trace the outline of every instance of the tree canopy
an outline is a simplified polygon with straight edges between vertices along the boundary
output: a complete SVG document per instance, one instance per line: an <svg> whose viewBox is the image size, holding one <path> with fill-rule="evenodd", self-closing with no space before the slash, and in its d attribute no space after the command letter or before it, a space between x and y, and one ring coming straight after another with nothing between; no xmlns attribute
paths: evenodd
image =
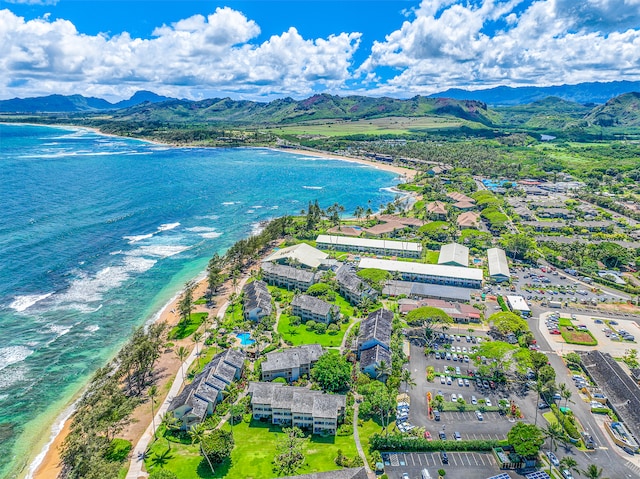
<svg viewBox="0 0 640 479"><path fill-rule="evenodd" d="M507 435L508 442L514 449L517 454L524 457L535 457L539 451L544 442L544 436L540 429L534 425L521 422L517 422L512 428Z"/></svg>
<svg viewBox="0 0 640 479"><path fill-rule="evenodd" d="M366 268L357 272L357 276L359 277L367 283L372 287L378 291L381 291L384 284L387 280L391 278L391 274L390 272L375 268Z"/></svg>
<svg viewBox="0 0 640 479"><path fill-rule="evenodd" d="M511 333L513 333L518 336L527 331L529 331L529 327L527 321L523 319L519 316L511 312L496 312L489 317L488 320L498 331L504 335Z"/></svg>
<svg viewBox="0 0 640 479"><path fill-rule="evenodd" d="M438 323L439 324L452 324L453 322L452 318L442 310L435 307L425 306L414 309L406 315L406 322L411 325L429 325Z"/></svg>
<svg viewBox="0 0 640 479"><path fill-rule="evenodd" d="M311 374L312 378L319 383L320 387L325 391L330 392L338 392L347 390L350 384L351 370L351 364L342 356L334 352L329 352L320 357L312 369Z"/></svg>
<svg viewBox="0 0 640 479"><path fill-rule="evenodd" d="M229 431L225 431L221 429L216 429L210 433L206 434L201 441L201 449L204 456L205 454L212 463L220 463L230 456L234 446L234 441L233 434Z"/></svg>
<svg viewBox="0 0 640 479"><path fill-rule="evenodd" d="M296 472L304 462L305 458L303 451L304 445L306 440L301 430L295 426L291 428L283 428L284 435L277 440L276 448L277 454L273 461L275 470L280 474L290 475Z"/></svg>

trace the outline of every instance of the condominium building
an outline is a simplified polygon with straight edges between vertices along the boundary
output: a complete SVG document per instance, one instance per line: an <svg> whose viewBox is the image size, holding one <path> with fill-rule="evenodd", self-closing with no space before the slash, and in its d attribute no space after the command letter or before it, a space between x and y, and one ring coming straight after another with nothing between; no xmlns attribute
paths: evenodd
<svg viewBox="0 0 640 479"><path fill-rule="evenodd" d="M291 304L293 315L300 317L304 321L312 320L318 322L322 322L326 324L337 321L340 316L340 310L338 306L329 303L313 296L303 294L295 297Z"/></svg>
<svg viewBox="0 0 640 479"><path fill-rule="evenodd" d="M282 377L286 379L290 382L295 381L304 375L308 375L313 366L324 353L323 348L317 344L313 344L287 349L281 352L271 352L266 355L266 360L261 365L261 379L264 381L271 381L278 377Z"/></svg>
<svg viewBox="0 0 640 479"><path fill-rule="evenodd" d="M418 243L402 241L353 237L330 235L319 235L316 240L316 245L320 248L326 250L332 250L367 253L385 256L394 256L412 258L420 258L422 254L422 245Z"/></svg>

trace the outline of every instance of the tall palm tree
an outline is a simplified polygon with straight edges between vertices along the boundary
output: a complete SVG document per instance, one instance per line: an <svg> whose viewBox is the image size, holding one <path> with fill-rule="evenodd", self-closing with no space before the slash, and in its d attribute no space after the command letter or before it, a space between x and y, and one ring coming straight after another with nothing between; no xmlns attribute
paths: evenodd
<svg viewBox="0 0 640 479"><path fill-rule="evenodd" d="M391 372L391 365L386 362L387 361L381 360L380 363L375 366L376 378L378 379L383 378L386 382L386 378Z"/></svg>
<svg viewBox="0 0 640 479"><path fill-rule="evenodd" d="M560 461L561 468L566 469L572 472L577 472L577 464L576 460L569 456L564 456Z"/></svg>
<svg viewBox="0 0 640 479"><path fill-rule="evenodd" d="M179 429L179 421L175 416L173 412L166 412L163 416L162 423L169 432ZM171 443L169 439L169 435L165 434L166 439L167 438L168 448L170 451L171 447Z"/></svg>
<svg viewBox="0 0 640 479"><path fill-rule="evenodd" d="M559 423L555 422L556 423L550 423L547 427L542 430L544 436L549 439L549 452L556 451L557 449L557 442L563 439L565 434L563 428ZM550 470L549 475L551 475L551 462L549 468Z"/></svg>
<svg viewBox="0 0 640 479"><path fill-rule="evenodd" d="M192 427L189 431L189 435L191 438L192 444L199 443L200 452L206 459L213 474L215 472L212 464L207 454L204 453L202 446L202 442L206 436L206 429L205 424L201 423Z"/></svg>
<svg viewBox="0 0 640 479"><path fill-rule="evenodd" d="M587 469L580 472L583 475L588 479L605 479L607 478L602 478L603 470L602 468L598 468L595 464L590 464L587 468Z"/></svg>
<svg viewBox="0 0 640 479"><path fill-rule="evenodd" d="M200 357L199 348L199 342L203 335L203 333L198 331L194 332L193 337L192 337L196 347L196 355L198 367L199 367L199 355Z"/></svg>
<svg viewBox="0 0 640 479"><path fill-rule="evenodd" d="M536 382L535 389L537 393L536 410L534 425L537 425L539 407L541 394L547 390L547 388L546 384L539 380L537 381Z"/></svg>
<svg viewBox="0 0 640 479"><path fill-rule="evenodd" d="M152 425L153 429L154 437L157 441L157 433L155 423L155 398L158 394L158 390L156 385L152 385L148 390L147 393L151 401L152 417Z"/></svg>
<svg viewBox="0 0 640 479"><path fill-rule="evenodd" d="M176 351L176 355L179 359L181 363L180 369L181 367L182 378L183 382L185 381L184 372L184 362L187 357L188 357L189 353L189 351L184 346L180 346Z"/></svg>
<svg viewBox="0 0 640 479"><path fill-rule="evenodd" d="M408 389L416 386L416 382L413 379L411 373L408 369L403 369L401 377L401 381L406 383L405 384L405 392L408 392Z"/></svg>
<svg viewBox="0 0 640 479"><path fill-rule="evenodd" d="M560 394L563 399L565 399L565 408L566 408L569 401L572 396L572 393L565 383L560 384Z"/></svg>

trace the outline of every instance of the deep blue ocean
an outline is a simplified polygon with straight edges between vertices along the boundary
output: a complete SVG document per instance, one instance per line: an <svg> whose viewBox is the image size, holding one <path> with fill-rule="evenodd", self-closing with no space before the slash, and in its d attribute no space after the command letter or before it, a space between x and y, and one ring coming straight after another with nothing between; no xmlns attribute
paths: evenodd
<svg viewBox="0 0 640 479"><path fill-rule="evenodd" d="M100 135L88 130L0 124L0 478L25 475L33 458L49 440L51 426L87 382L93 372L109 360L128 337L133 328L153 318L166 303L177 294L185 282L198 276L214 252L223 253L231 244L257 230L261 221L285 214L296 214L316 197L322 207L340 202L350 214L357 205L376 207L393 199L391 187L399 182L394 174L359 164L262 149L213 149L168 147L141 141Z"/></svg>

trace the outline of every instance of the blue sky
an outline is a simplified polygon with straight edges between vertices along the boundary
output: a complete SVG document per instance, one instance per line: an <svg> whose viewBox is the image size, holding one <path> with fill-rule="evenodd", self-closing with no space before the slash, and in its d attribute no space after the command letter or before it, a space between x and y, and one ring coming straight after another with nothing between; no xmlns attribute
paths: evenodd
<svg viewBox="0 0 640 479"><path fill-rule="evenodd" d="M454 87L476 89L504 85L550 85L591 81L640 80L640 0L362 0L250 1L96 0L4 0L0 9L0 99L51 94L80 94L117 100L131 96L136 90L145 89L170 96L196 99L219 96L263 100L287 96L302 98L317 93L385 95L404 98L420 94L428 94Z"/></svg>

